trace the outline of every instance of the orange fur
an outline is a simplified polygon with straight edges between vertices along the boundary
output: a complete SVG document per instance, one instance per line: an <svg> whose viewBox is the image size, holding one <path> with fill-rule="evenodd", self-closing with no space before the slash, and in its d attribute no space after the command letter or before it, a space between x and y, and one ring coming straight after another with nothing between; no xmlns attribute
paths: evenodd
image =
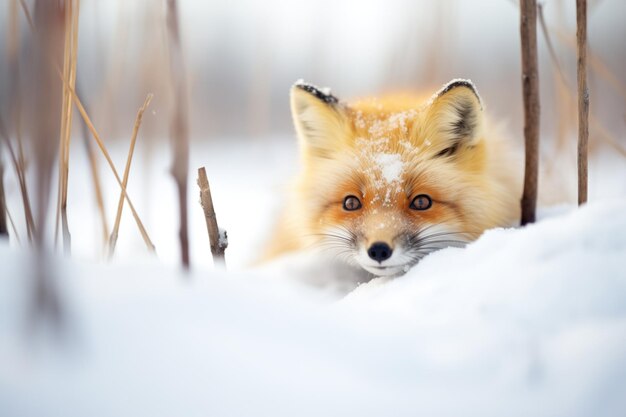
<svg viewBox="0 0 626 417"><path fill-rule="evenodd" d="M472 84L456 79L428 100L410 95L399 95L363 100L346 104L310 85L296 83L291 92L292 111L301 149L301 171L295 179L286 207L265 257L269 259L285 253L315 247L327 248L348 261L377 275L396 275L405 271L431 250L476 239L485 229L516 224L519 218L520 164L510 146L484 119L481 102ZM369 251L375 242L387 245L391 254L390 259L373 258ZM425 195L432 200L432 207L418 211L410 204L417 195ZM343 206L346 196L355 196L362 206L351 212Z"/></svg>

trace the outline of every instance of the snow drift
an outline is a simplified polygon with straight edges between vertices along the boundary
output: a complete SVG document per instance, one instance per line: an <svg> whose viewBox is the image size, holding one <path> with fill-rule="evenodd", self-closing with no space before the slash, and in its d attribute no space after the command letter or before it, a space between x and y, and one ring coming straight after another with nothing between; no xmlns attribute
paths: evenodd
<svg viewBox="0 0 626 417"><path fill-rule="evenodd" d="M430 255L402 278L372 280L339 299L328 293L294 283L278 268L234 274L200 269L189 275L155 264L104 266L55 261L65 314L60 333L44 326L35 331L25 331L29 301L28 256L4 245L0 246L0 416L245 416L419 416L622 416L626 410L626 254L626 200L598 203L555 216L523 229L490 231L464 249L450 248Z"/></svg>

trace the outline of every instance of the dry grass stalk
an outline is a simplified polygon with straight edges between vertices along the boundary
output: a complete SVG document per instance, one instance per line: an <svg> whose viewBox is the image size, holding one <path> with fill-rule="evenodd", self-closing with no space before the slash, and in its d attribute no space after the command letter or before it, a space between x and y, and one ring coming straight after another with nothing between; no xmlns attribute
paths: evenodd
<svg viewBox="0 0 626 417"><path fill-rule="evenodd" d="M60 216L62 226L64 251L67 255L71 253L71 238L67 215L67 196L69 173L69 158L73 109L70 90L66 87L63 90L59 160L59 180L57 213L55 231L55 243L57 240L57 236ZM79 2L76 0L70 0L66 2L65 11L65 39L63 65L63 79L69 80L69 86L75 89L76 77L76 72L78 29Z"/></svg>
<svg viewBox="0 0 626 417"><path fill-rule="evenodd" d="M554 155L559 155L568 143L568 139L571 125L573 124L572 113L571 93L567 77L560 64L544 17L543 8L544 4L538 4L538 17L543 36L547 46L554 70L553 70L556 87L557 112L559 113L557 135ZM550 172L558 160L555 158L550 158L547 162L546 172Z"/></svg>
<svg viewBox="0 0 626 417"><path fill-rule="evenodd" d="M24 211L28 237L31 242L32 242L35 231L35 225L27 185L24 166L18 158L12 145L9 137L1 119L0 120L0 137L4 141L9 153L11 161L17 176L21 194Z"/></svg>
<svg viewBox="0 0 626 417"><path fill-rule="evenodd" d="M123 187L127 189L129 175L136 142L143 115L153 98L153 94L148 94L142 106L138 111L134 125L124 173L123 178ZM109 259L113 256L115 250L123 208L124 198L124 194L120 192L114 226L109 241Z"/></svg>
<svg viewBox="0 0 626 417"><path fill-rule="evenodd" d="M588 194L588 147L589 125L589 95L587 83L587 0L576 0L577 20L577 68L578 90L578 204L580 205L587 202Z"/></svg>
<svg viewBox="0 0 626 417"><path fill-rule="evenodd" d="M155 252L155 248L132 202L107 150L103 142L86 112L80 100L73 89L70 90L72 94L72 98L78 110L94 138L112 171L130 208L146 246L150 252Z"/></svg>
<svg viewBox="0 0 626 417"><path fill-rule="evenodd" d="M603 126L597 118L592 114L590 114L590 122L591 126L599 135L605 142L607 144L624 157L626 157L626 149L615 137L611 132ZM593 136L598 138L598 135Z"/></svg>
<svg viewBox="0 0 626 417"><path fill-rule="evenodd" d="M525 167L524 186L521 204L521 224L523 225L534 222L536 217L536 210L538 179L539 129L540 114L537 46L537 32L536 28L537 14L537 7L536 0L522 0L520 4L520 25L522 60L522 80L524 104Z"/></svg>
<svg viewBox="0 0 626 417"><path fill-rule="evenodd" d="M106 216L106 212L104 206L104 196L103 196L98 165L96 157L96 153L91 143L89 131L85 122L81 118L80 123L82 134L82 140L89 162L94 192L98 209L101 224L103 248L108 247L109 231L108 224ZM80 92L79 87L75 91Z"/></svg>
<svg viewBox="0 0 626 417"><path fill-rule="evenodd" d="M204 213L209 237L212 256L215 264L225 267L225 251L228 244L225 232L224 233L224 237L221 236L215 213L208 180L205 168L202 167L198 169L198 178L197 183L200 189L200 200Z"/></svg>
<svg viewBox="0 0 626 417"><path fill-rule="evenodd" d="M176 0L167 0L167 24L169 35L169 60L174 93L174 111L171 124L171 133L173 153L173 159L171 171L177 186L180 218L180 225L179 234L182 266L189 269L190 262L188 229L187 184L187 177L189 154L188 124L187 115L187 88L185 80L185 72L180 40L180 35Z"/></svg>
<svg viewBox="0 0 626 417"><path fill-rule="evenodd" d="M552 60L553 64L561 79L567 84L566 76L561 66L556 54L556 51L552 42L547 26L544 15L544 4L540 3L538 4L537 13L538 19L540 23L540 27L544 36L544 39L548 48L549 54Z"/></svg>
<svg viewBox="0 0 626 417"><path fill-rule="evenodd" d="M97 143L99 148L110 167L127 201L137 225L147 247L150 252L155 252L155 248L145 228L134 207L111 158L104 144L75 91L69 84L68 80L64 79L61 71L55 59L48 56L54 67L58 76L62 81L64 87L69 89L73 101L83 120ZM19 0L30 27L34 34L38 32L30 14L24 0Z"/></svg>

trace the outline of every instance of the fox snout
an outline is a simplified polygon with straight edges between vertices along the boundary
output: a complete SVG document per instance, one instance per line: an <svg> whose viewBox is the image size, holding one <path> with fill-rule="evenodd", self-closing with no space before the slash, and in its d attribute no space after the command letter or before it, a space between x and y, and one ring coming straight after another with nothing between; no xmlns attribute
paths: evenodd
<svg viewBox="0 0 626 417"><path fill-rule="evenodd" d="M394 250L385 242L380 242L380 241L372 244L367 251L368 256L373 260L381 263L386 260L390 258Z"/></svg>
<svg viewBox="0 0 626 417"><path fill-rule="evenodd" d="M382 276L387 276L398 275L405 272L405 268L410 262L405 255L402 254L406 252L404 233L401 231L387 225L384 229L374 230L369 237L361 234L361 239L357 240L356 260L359 265L366 270L375 275Z"/></svg>

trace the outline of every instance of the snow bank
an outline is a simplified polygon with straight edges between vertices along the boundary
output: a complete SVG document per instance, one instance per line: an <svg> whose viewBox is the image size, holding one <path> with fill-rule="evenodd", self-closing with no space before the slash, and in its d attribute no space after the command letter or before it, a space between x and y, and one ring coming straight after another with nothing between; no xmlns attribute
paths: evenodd
<svg viewBox="0 0 626 417"><path fill-rule="evenodd" d="M29 280L26 271L27 257L4 245L0 247L0 416L350 416L623 416L626 409L626 237L626 200L595 204L548 219L521 230L492 230L465 249L447 249L429 256L402 278L370 281L338 301L325 293L271 279L256 271L234 275L199 270L189 276L156 264L107 267L56 261L65 314L61 337L50 337L49 332L26 332Z"/></svg>

